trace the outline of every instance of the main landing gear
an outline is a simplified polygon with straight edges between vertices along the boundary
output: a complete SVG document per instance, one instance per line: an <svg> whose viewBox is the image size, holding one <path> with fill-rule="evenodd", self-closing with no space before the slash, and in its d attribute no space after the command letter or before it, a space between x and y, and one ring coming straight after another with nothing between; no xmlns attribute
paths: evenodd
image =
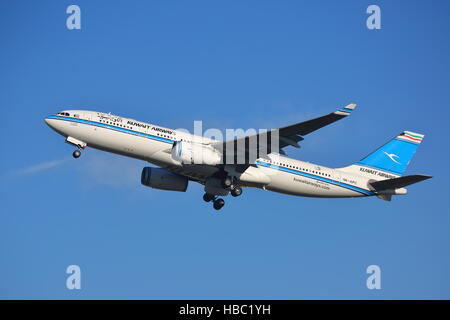
<svg viewBox="0 0 450 320"><path fill-rule="evenodd" d="M236 178L232 178L228 176L222 180L221 184L225 189L229 189L231 194L233 197L237 197L241 195L242 193L242 188L238 185L236 184L237 182ZM206 192L203 196L203 200L206 202L213 202L213 208L217 210L219 210L224 206L225 202L223 199L215 195L207 193Z"/></svg>
<svg viewBox="0 0 450 320"><path fill-rule="evenodd" d="M241 195L242 193L242 189L241 187L236 185L231 188L231 194L233 197L237 197Z"/></svg>
<svg viewBox="0 0 450 320"><path fill-rule="evenodd" d="M217 196L206 193L203 196L203 200L206 202L213 202L213 208L217 210L219 210L224 206L225 202L222 198L218 198Z"/></svg>
<svg viewBox="0 0 450 320"><path fill-rule="evenodd" d="M217 210L219 210L223 207L225 203L223 199L222 198L218 198L214 200L213 204L213 208Z"/></svg>
<svg viewBox="0 0 450 320"><path fill-rule="evenodd" d="M232 185L233 181L231 177L229 176L228 176L223 179L222 178L221 184L223 188L230 188Z"/></svg>

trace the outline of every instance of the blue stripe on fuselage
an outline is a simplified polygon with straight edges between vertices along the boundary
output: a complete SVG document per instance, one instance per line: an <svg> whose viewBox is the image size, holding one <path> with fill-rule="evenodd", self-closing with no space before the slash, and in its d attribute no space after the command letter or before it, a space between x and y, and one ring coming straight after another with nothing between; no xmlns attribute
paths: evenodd
<svg viewBox="0 0 450 320"><path fill-rule="evenodd" d="M135 135L136 136L140 136L154 140L166 143L171 144L174 142L173 140L160 137L132 130L114 126L98 122L87 120L82 119L72 118L57 116L49 116L48 119L53 119L66 121L73 122L82 123L91 125L108 129L115 131L122 132L129 134Z"/></svg>
<svg viewBox="0 0 450 320"><path fill-rule="evenodd" d="M64 117L58 116L50 116L47 118L71 122L83 123L116 131L143 137L162 142L172 144L174 141L170 139L163 138L156 136L136 131L118 127L93 121L81 119ZM325 182L342 187L349 190L354 191L361 193L365 195L374 195L374 193L365 189L342 183L338 181L315 175L288 168L273 165L258 161L256 161L256 164L269 168L286 172L314 179Z"/></svg>
<svg viewBox="0 0 450 320"><path fill-rule="evenodd" d="M289 168L286 168L281 166L277 166L262 162L256 160L256 164L259 165L269 168L290 173L298 175L317 180L332 184L340 187L361 193L365 195L374 195L374 193L368 190L347 184L331 179L330 179L316 175L307 173Z"/></svg>

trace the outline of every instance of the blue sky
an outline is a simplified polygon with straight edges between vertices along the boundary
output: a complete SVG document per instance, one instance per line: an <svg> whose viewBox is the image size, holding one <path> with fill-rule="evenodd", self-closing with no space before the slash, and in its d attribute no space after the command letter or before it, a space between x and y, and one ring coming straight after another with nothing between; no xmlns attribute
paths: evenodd
<svg viewBox="0 0 450 320"><path fill-rule="evenodd" d="M447 197L450 82L449 1L78 1L17 1L0 3L0 105L2 109L0 187L0 298L219 299L320 299L324 298L411 299L450 298L450 241ZM78 161L71 158L73 148L44 124L43 118L62 109L83 108L113 113L172 128L192 128L194 120L203 120L205 128L272 128L325 114L351 102L359 105L351 117L307 136L300 150L287 149L289 156L333 167L348 166L405 129L427 135L405 174L431 174L435 178L410 187L408 196L397 197L390 203L375 198L355 199L308 199L246 189L240 198L229 198L219 214L201 199L203 188L193 183L185 194L159 191L142 187L138 178L145 163L88 149ZM81 6L82 30L69 31L66 27L66 7L73 3ZM366 28L366 7L372 3L381 6L382 30L371 31ZM66 290L66 269L72 263L82 267L82 290ZM367 265L380 265L382 273L382 290L366 289Z"/></svg>

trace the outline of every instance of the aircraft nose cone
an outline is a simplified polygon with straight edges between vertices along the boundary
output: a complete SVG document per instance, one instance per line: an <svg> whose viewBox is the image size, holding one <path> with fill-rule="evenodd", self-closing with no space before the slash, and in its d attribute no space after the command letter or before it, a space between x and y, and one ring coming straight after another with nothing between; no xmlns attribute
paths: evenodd
<svg viewBox="0 0 450 320"><path fill-rule="evenodd" d="M53 128L53 124L52 126L54 120L53 120L48 117L46 117L45 119L44 117L44 122L51 128Z"/></svg>

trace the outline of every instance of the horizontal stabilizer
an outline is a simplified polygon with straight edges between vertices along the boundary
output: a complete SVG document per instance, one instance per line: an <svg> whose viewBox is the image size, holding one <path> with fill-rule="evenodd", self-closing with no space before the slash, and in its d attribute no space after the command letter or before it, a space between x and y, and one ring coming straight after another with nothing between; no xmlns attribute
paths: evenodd
<svg viewBox="0 0 450 320"><path fill-rule="evenodd" d="M372 188L376 191L380 191L387 190L402 188L409 185L428 179L433 177L432 176L424 175L408 175L410 176L406 176L390 179L372 182L369 183Z"/></svg>

